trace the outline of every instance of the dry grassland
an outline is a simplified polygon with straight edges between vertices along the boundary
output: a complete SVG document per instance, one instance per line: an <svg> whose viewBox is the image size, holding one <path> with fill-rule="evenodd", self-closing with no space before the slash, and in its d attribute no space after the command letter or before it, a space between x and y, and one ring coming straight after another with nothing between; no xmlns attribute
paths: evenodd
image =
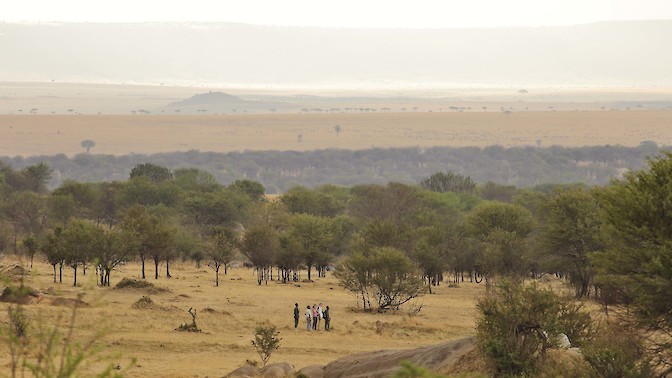
<svg viewBox="0 0 672 378"><path fill-rule="evenodd" d="M277 326L282 337L281 346L272 356L271 362L287 361L299 368L313 364L325 364L339 357L362 351L412 348L458 338L474 333L475 300L483 293L484 285L464 283L458 288L449 288L445 283L436 289L436 293L422 297L417 304L424 306L418 315L361 313L354 310L356 303L353 296L339 287L331 274L313 283L257 285L253 270L244 268L231 269L228 275L220 277L220 287L214 287L214 272L207 267L197 268L187 262L172 265L172 279L146 280L169 291L159 293L138 289L102 288L95 286L93 270L89 270L86 276L79 276L84 286L72 288L72 269L64 270L64 284L54 284L51 266L37 261L27 284L45 293L36 303L25 306L34 327L40 322L65 326L67 321L57 319L69 316L69 308L51 305L55 298L75 298L80 292L87 305L78 309L75 336L76 340L87 340L104 331L99 343L103 347L102 354L123 365L132 357L137 358L136 366L127 374L132 377L160 376L171 377L191 377L221 376L249 360L259 360L251 344L255 326L261 322L269 322ZM303 314L305 306L320 302L330 306L332 317L332 331L306 332ZM124 277L139 278L140 264L130 264L112 272L112 288ZM174 331L180 324L192 322L187 310L191 307L197 310L197 322L203 333L190 333ZM302 315L298 331L293 328L293 308L295 301L301 305ZM3 344L0 348L0 370L8 369L8 354ZM138 308L133 306L144 295L149 295L154 304ZM0 323L7 323L7 303L0 303ZM12 262L5 258L2 265L9 266ZM154 272L148 268L148 276L153 277Z"/></svg>
<svg viewBox="0 0 672 378"><path fill-rule="evenodd" d="M514 112L508 115L500 112L367 113L265 114L156 116L152 115L127 116L51 115L0 115L0 156L19 156L63 154L71 156L84 151L80 144L86 138L97 142L91 153L120 155L132 153L141 154L194 150L220 152L252 150L272 150L357 149L399 147L464 146L485 146L498 144L504 146L549 145L577 146L615 144L633 146L650 139L661 145L672 145L672 110L632 110L628 111L598 111ZM335 130L337 124L342 130L338 137Z"/></svg>

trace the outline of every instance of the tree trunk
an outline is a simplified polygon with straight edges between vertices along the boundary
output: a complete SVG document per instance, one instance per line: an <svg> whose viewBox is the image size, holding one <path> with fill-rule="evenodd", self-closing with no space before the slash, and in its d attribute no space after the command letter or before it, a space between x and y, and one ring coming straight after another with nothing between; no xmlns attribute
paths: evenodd
<svg viewBox="0 0 672 378"><path fill-rule="evenodd" d="M56 283L56 264L57 266L56 262L54 265L53 263L53 271L54 275L53 282Z"/></svg>
<svg viewBox="0 0 672 378"><path fill-rule="evenodd" d="M155 279L158 279L158 273L159 269L158 264L159 266L159 260L158 258L154 258L155 268Z"/></svg>
<svg viewBox="0 0 672 378"><path fill-rule="evenodd" d="M110 284L110 277L111 269L106 269L106 278L105 276L106 286L108 286L109 288Z"/></svg>
<svg viewBox="0 0 672 378"><path fill-rule="evenodd" d="M215 265L216 281L216 287L220 286L219 285L219 267L221 267L217 264Z"/></svg>
<svg viewBox="0 0 672 378"><path fill-rule="evenodd" d="M169 268L169 259L166 259L166 278L171 278L172 276L170 275Z"/></svg>
<svg viewBox="0 0 672 378"><path fill-rule="evenodd" d="M140 255L142 267L142 278L144 279L146 278L145 273L145 258L144 254L142 255Z"/></svg>
<svg viewBox="0 0 672 378"><path fill-rule="evenodd" d="M74 282L73 286L76 287L77 285L77 265L76 263L73 267L74 271Z"/></svg>
<svg viewBox="0 0 672 378"><path fill-rule="evenodd" d="M311 265L309 265L307 266L308 274L308 281L312 280L311 279L311 267L312 269Z"/></svg>
<svg viewBox="0 0 672 378"><path fill-rule="evenodd" d="M224 274L227 275L228 273L228 264L224 264L224 269L225 267L224 272Z"/></svg>
<svg viewBox="0 0 672 378"><path fill-rule="evenodd" d="M62 272L63 264L61 261L59 264L59 283L62 283Z"/></svg>

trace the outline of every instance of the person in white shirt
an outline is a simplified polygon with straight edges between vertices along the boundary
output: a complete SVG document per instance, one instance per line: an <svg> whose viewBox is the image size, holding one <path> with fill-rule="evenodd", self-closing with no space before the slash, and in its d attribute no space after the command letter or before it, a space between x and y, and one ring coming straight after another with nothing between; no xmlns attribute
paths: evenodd
<svg viewBox="0 0 672 378"><path fill-rule="evenodd" d="M310 306L307 306L307 309L305 313L307 324L307 329L309 332L312 328L312 312Z"/></svg>
<svg viewBox="0 0 672 378"><path fill-rule="evenodd" d="M314 326L314 329L319 330L321 321L324 317L323 309L322 307L322 303L319 303L318 307L317 308L317 324L315 328Z"/></svg>

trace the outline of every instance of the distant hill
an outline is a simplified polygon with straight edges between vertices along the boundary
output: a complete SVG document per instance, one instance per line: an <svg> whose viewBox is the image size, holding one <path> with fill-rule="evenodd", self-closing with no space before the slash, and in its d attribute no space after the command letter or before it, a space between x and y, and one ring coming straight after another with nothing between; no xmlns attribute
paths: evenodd
<svg viewBox="0 0 672 378"><path fill-rule="evenodd" d="M559 27L490 28L480 29L333 29L329 28L256 26L227 23L104 23L0 24L0 44L3 56L0 62L0 81L75 81L115 83L212 84L283 86L301 86L340 85L353 89L370 86L500 85L518 88L537 85L584 86L672 86L672 51L669 47L669 38L672 34L672 21L621 21Z"/></svg>
<svg viewBox="0 0 672 378"><path fill-rule="evenodd" d="M236 96L221 92L209 92L195 95L189 98L169 104L166 108L173 111L178 111L182 113L224 113L247 112L254 113L274 111L279 110L284 111L295 110L299 109L298 105L278 102L269 102L245 100Z"/></svg>

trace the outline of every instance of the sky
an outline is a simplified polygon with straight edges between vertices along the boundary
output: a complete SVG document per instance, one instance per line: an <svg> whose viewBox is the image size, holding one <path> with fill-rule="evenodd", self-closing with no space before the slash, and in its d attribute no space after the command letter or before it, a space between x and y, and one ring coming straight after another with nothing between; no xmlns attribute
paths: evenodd
<svg viewBox="0 0 672 378"><path fill-rule="evenodd" d="M668 0L404 0L202 0L6 0L0 15L0 21L9 22L234 22L262 25L336 27L343 28L454 28L570 25L613 20L672 19L672 1Z"/></svg>

